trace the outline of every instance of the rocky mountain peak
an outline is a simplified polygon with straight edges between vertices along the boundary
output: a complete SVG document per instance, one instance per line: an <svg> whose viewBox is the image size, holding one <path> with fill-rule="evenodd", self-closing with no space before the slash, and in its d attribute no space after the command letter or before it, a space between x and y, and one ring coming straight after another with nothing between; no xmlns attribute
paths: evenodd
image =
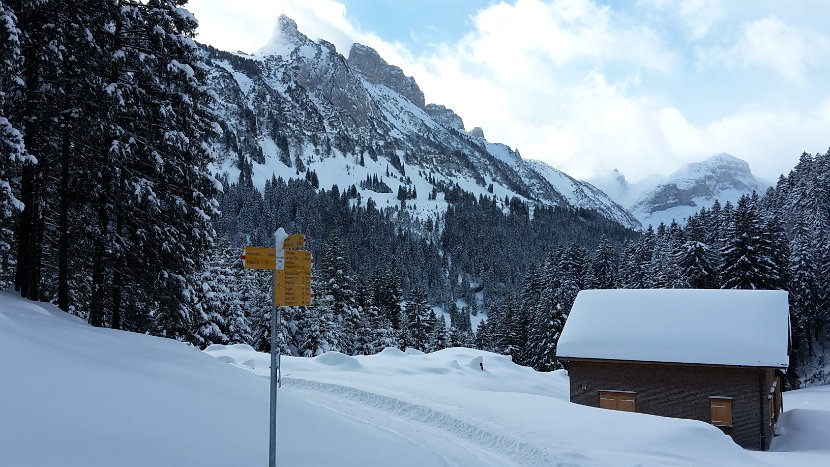
<svg viewBox="0 0 830 467"><path fill-rule="evenodd" d="M631 207L632 212L645 224L669 223L672 218L680 222L703 207L709 207L717 199L722 204L728 201L735 203L742 195L757 191L762 191L767 185L765 181L754 178L749 165L746 161L725 153L721 153L699 162L688 163L650 189L645 191Z"/></svg>
<svg viewBox="0 0 830 467"><path fill-rule="evenodd" d="M700 189L705 186L712 190L734 189L749 191L758 187L758 183L753 176L749 164L745 161L726 153L721 153L700 162L690 163L685 165L669 177L669 181L681 187L686 188L691 185L695 185Z"/></svg>
<svg viewBox="0 0 830 467"><path fill-rule="evenodd" d="M470 135L477 139L481 140L482 142L486 142L486 139L482 129L479 127L475 127L470 131Z"/></svg>
<svg viewBox="0 0 830 467"><path fill-rule="evenodd" d="M336 46L332 43L328 41L321 39L320 38L317 42L319 45L327 49L332 53L337 53Z"/></svg>
<svg viewBox="0 0 830 467"><path fill-rule="evenodd" d="M266 56L272 56L276 55L281 57L288 58L293 50L305 43L310 43L311 41L299 31L296 22L287 16L281 14L275 25L272 36L267 45L258 51L257 55Z"/></svg>
<svg viewBox="0 0 830 467"><path fill-rule="evenodd" d="M283 14L281 14L278 19L277 23L280 31L284 34L289 35L296 35L300 34L296 22L287 16Z"/></svg>
<svg viewBox="0 0 830 467"><path fill-rule="evenodd" d="M355 42L349 52L348 61L349 65L359 72L371 83L385 86L403 96L420 108L425 110L425 98L414 78L405 76L401 68L389 64L372 48Z"/></svg>
<svg viewBox="0 0 830 467"><path fill-rule="evenodd" d="M429 115L438 122L448 127L461 131L465 131L463 119L452 110L442 105L430 103L432 104L427 104L425 109L428 115Z"/></svg>

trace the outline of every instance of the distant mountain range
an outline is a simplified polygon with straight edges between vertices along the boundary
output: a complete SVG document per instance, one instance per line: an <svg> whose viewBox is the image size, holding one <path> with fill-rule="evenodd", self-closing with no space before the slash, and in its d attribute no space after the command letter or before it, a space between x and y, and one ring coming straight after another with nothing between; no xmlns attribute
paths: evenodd
<svg viewBox="0 0 830 467"><path fill-rule="evenodd" d="M747 162L723 152L700 162L687 164L666 178L652 177L636 184L630 184L620 172L616 170L607 177L592 180L592 183L602 189L619 204L624 206L645 226L650 224L656 226L662 222L668 224L674 219L682 224L688 216L700 211L702 207L710 208L716 199L722 204L728 201L735 203L742 195L750 193L754 190L761 193L770 186L768 182L758 179L753 175Z"/></svg>
<svg viewBox="0 0 830 467"><path fill-rule="evenodd" d="M447 207L442 191L453 184L476 195L495 198L498 203L515 196L529 203L593 209L629 228L640 228L639 222L625 209L601 191L543 163L524 160L518 152L505 145L487 141L481 128L466 131L462 118L446 106L426 103L418 84L368 46L353 44L347 58L339 54L331 43L321 40L316 42L303 35L292 20L281 15L272 41L254 56L227 53L206 47L211 67L209 85L218 98L215 109L221 117L224 136L216 149L222 156L216 169L234 178L245 166L252 168L254 184L261 188L270 177L303 178L306 170L315 170L323 187L356 185L362 198L373 198L380 207L399 205L396 194L401 186L417 194L404 205L422 219L442 213ZM360 183L375 176L382 184Z"/></svg>
<svg viewBox="0 0 830 467"><path fill-rule="evenodd" d="M517 151L504 144L489 142L480 127L467 131L462 118L444 105L428 103L414 78L406 76L399 67L388 64L374 49L355 43L345 58L326 40L312 41L298 30L295 21L281 15L273 39L255 55L234 54L205 47L211 68L209 86L218 98L214 110L220 114L224 135L216 149L221 156L216 169L234 179L245 166L250 168L254 184L261 188L275 175L285 179L304 177L307 170L315 170L322 186L357 187L362 199L372 198L380 207L400 205L397 194L402 187L415 196L403 203L415 216L438 218L447 207L442 191L455 185L478 196L494 197L498 203L515 196L529 203L593 209L631 229L676 219L681 222L689 215L711 205L715 199L735 201L743 194L769 186L753 176L746 162L724 153L701 162L687 165L665 179L654 177L632 186L619 171L588 182L577 180L544 162L523 159ZM360 183L375 178L381 183Z"/></svg>

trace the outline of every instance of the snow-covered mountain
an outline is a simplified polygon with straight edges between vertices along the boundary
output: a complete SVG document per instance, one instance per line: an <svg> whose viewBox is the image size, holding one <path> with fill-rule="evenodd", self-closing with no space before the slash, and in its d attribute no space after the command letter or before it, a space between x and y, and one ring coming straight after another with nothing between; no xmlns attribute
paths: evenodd
<svg viewBox="0 0 830 467"><path fill-rule="evenodd" d="M226 53L206 47L211 67L209 86L216 96L215 110L220 114L224 135L217 148L221 155L217 169L233 179L243 170L250 170L254 184L261 188L274 176L301 178L310 169L318 175L321 188L336 184L342 189L355 185L363 199L373 198L380 207L401 205L396 195L400 186L416 191L416 198L406 201L406 207L423 219L443 213L447 206L442 191L455 185L478 196L492 196L499 202L514 195L530 203L596 209L603 215L633 229L640 225L626 210L592 186L576 180L545 164L526 160L508 146L488 142L479 128L466 132L462 118L446 106L425 103L424 96L415 80L384 60L374 49L355 43L345 58L326 40L313 41L301 33L292 19L280 16L272 40L254 56ZM383 184L360 183L375 176Z"/></svg>
<svg viewBox="0 0 830 467"><path fill-rule="evenodd" d="M644 225L657 225L662 222L668 224L674 219L682 224L687 217L699 211L703 207L709 208L717 198L722 205L728 201L735 203L743 194L749 194L754 190L762 193L770 184L753 176L748 162L723 152L700 162L686 164L666 178L653 177L635 184L630 184L618 170L606 177L592 180L618 203L628 208L633 215Z"/></svg>

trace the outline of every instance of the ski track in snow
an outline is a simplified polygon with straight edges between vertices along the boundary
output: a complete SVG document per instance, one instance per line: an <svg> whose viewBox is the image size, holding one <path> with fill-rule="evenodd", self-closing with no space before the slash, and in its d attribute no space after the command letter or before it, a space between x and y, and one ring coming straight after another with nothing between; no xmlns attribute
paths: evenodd
<svg viewBox="0 0 830 467"><path fill-rule="evenodd" d="M424 447L442 457L448 466L454 465L443 455L436 452L432 447L436 441L442 444L447 442L445 435L449 434L464 442L463 447L481 459L484 465L526 465L571 466L582 465L586 458L583 454L563 452L555 455L537 447L456 418L446 413L391 397L362 390L347 386L296 378L283 377L282 381L289 387L320 395L327 396L337 401L338 407L343 408L344 403L350 404L356 409L372 408L393 415L398 419L423 424L422 430L417 430L425 438L429 438L430 443ZM360 416L352 414L345 415L379 427L399 435L419 445L423 444L399 433L397 430L365 419L365 411ZM343 413L330 407L325 408ZM435 432L437 428L444 432Z"/></svg>

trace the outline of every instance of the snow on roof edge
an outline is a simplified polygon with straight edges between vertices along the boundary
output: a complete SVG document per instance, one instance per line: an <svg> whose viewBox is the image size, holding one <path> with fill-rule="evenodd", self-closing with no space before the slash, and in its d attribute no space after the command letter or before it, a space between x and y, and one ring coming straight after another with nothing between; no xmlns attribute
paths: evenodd
<svg viewBox="0 0 830 467"><path fill-rule="evenodd" d="M751 367L786 368L789 363L789 349L790 331L788 295L785 291L711 290L681 289L613 289L609 290L586 290L579 293L561 335L557 348L557 359L581 359Z"/></svg>

